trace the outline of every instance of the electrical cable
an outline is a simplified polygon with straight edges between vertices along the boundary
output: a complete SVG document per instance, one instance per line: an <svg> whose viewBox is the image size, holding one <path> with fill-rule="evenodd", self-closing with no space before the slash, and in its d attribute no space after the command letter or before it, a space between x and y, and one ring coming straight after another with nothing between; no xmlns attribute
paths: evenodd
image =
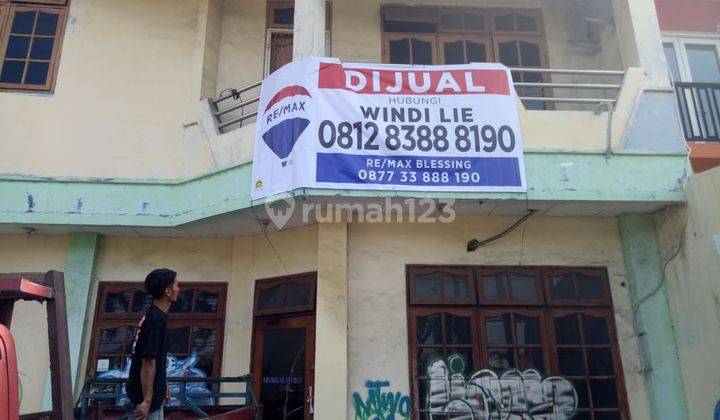
<svg viewBox="0 0 720 420"><path fill-rule="evenodd" d="M263 232L264 237L272 249L276 258L284 268L285 272L289 275L290 273L286 265L280 256L275 247L272 243L267 233L266 227L260 220L255 211L254 206L250 206L251 210Z"/></svg>
<svg viewBox="0 0 720 420"><path fill-rule="evenodd" d="M502 238L514 230L535 213L538 211L530 208L527 213L507 228L501 232L493 236L488 238L481 241L474 239L470 240L467 244L467 252L473 252L480 247L497 240Z"/></svg>

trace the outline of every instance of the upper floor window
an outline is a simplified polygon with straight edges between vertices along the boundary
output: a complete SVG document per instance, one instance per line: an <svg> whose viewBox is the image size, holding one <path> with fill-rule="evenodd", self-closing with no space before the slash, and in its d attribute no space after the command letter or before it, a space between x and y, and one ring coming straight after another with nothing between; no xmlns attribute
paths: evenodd
<svg viewBox="0 0 720 420"><path fill-rule="evenodd" d="M22 1L18 0L0 0L0 90L11 90L53 92L67 14L67 0Z"/></svg>
<svg viewBox="0 0 720 420"><path fill-rule="evenodd" d="M383 8L383 61L387 63L423 65L452 64L467 64L473 62L499 62L513 68L547 68L545 37L540 10L512 9L413 7L388 5ZM538 83L549 81L542 74L516 71L513 76L515 82ZM550 96L540 87L524 87L516 87L520 96ZM532 102L525 105L530 109L544 109L543 102Z"/></svg>
<svg viewBox="0 0 720 420"><path fill-rule="evenodd" d="M674 83L677 95L680 118L687 141L720 141L720 36L685 36L675 35L663 37L663 45L668 66L668 71Z"/></svg>

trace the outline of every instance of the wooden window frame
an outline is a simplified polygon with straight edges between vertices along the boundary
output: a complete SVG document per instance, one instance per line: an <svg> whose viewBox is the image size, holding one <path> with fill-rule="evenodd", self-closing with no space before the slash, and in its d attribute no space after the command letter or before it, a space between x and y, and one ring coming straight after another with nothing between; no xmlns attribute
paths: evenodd
<svg viewBox="0 0 720 420"><path fill-rule="evenodd" d="M288 29L292 30L295 24L277 24L273 21L274 15L274 11L277 9L294 8L294 1L266 1L267 5L266 10L266 29ZM325 10L326 20L326 31L330 31L332 28L332 2L327 1Z"/></svg>
<svg viewBox="0 0 720 420"><path fill-rule="evenodd" d="M125 326L135 329L145 312L125 313L111 313L103 312L108 293L126 290L138 290L143 288L143 284L138 282L111 281L107 282L100 282L97 294L95 312L91 332L90 347L87 355L86 376L97 376L97 354L101 329L110 329ZM219 292L218 310L213 313L168 313L168 330L180 328L187 326L207 326L216 327L216 346L213 358L213 372L210 376L221 376L224 347L224 333L226 316L227 290L227 283L215 282L182 282L181 291L197 288L215 290ZM128 304L132 309L132 299ZM198 355L203 358L209 355ZM123 352L126 357L130 354Z"/></svg>
<svg viewBox="0 0 720 420"><path fill-rule="evenodd" d="M625 415L629 419L629 402L627 396L627 391L615 323L613 308L588 308L584 307L572 308L552 308L547 309L546 323L547 331L552 341L552 345L555 350L559 348L583 348L583 368L589 367L585 349L592 348L610 348L613 361L613 377L615 381L618 395L618 409L601 409L593 408L592 395L588 389L588 401L590 410L601 411L619 411L621 416ZM580 326L581 344L558 345L556 341L555 318L571 314L586 314L598 318L606 318L608 327L608 345L589 345L585 343L584 334L582 324ZM559 360L557 351L553 351L550 358L554 372L559 372ZM584 381L588 381L592 378L600 379L602 375L568 375L574 378L582 376Z"/></svg>
<svg viewBox="0 0 720 420"><path fill-rule="evenodd" d="M417 317L440 313L471 317L474 362L471 371L489 367L489 348L511 348L513 352L513 363L517 362L515 354L517 348L541 348L544 368L542 373L543 377L561 374L558 349L564 347L583 348L583 375L564 375L573 380L583 380L588 388L589 408L578 411L619 412L621 418L629 418L629 405L616 327L607 269L602 267L556 267L458 266L408 265L406 269L409 367L410 385L413 404L413 418L420 418L420 378L418 364L418 350L424 347L442 348L443 355L447 357L445 350L447 346L444 321L442 325L443 343L436 345L418 345L417 340ZM418 273L441 271L461 271L468 269L473 270L479 303L459 305L419 302L411 297L414 276ZM535 275L538 286L539 302L529 304L525 301L503 302L483 299L481 280L482 275L490 275L502 272L516 272ZM557 345L554 319L567 314L582 314L607 319L608 344L587 344L583 337L580 344ZM549 294L549 283L551 275L564 274L569 272L599 276L602 282L602 289L607 298L601 301L585 300L552 301ZM485 319L504 314L516 314L539 318L540 338L541 344L518 344L514 315L511 319L512 344L488 344ZM593 408L590 380L601 380L605 378L615 380L618 403L616 408ZM613 375L590 375L587 352L587 348L609 348L612 356ZM579 326L584 337L582 321Z"/></svg>
<svg viewBox="0 0 720 420"><path fill-rule="evenodd" d="M488 366L489 362L489 354L490 348L504 348L513 350L523 348L541 348L543 353L544 374L551 370L551 362L548 348L551 343L550 339L541 333L540 337L541 341L540 344L516 344L516 338L517 334L513 316L511 319L511 336L513 343L507 344L488 344L485 319L507 314L518 314L527 317L535 317L539 318L539 327L541 331L545 331L547 319L546 312L543 307L531 307L522 306L520 307L493 307L478 309L477 319L480 333L478 342L480 346L481 359L480 362Z"/></svg>
<svg viewBox="0 0 720 420"><path fill-rule="evenodd" d="M479 7L475 8L471 7L442 7L437 10L438 19L437 20L438 34L466 34L489 35L491 32L492 22L490 18L489 8L485 8ZM483 17L484 21L484 30L468 29L447 28L443 26L442 19L443 14L451 14L454 13L466 13L479 15Z"/></svg>
<svg viewBox="0 0 720 420"><path fill-rule="evenodd" d="M518 267L516 268L509 267L505 268L476 269L476 273L478 298L481 305L506 306L543 306L545 301L545 296L542 277L539 269ZM520 300L511 298L507 299L487 299L484 292L483 277L496 275L505 273L513 273L527 276L534 277L537 294L537 299L533 300ZM508 277L508 290L509 296L512 296L512 287Z"/></svg>
<svg viewBox="0 0 720 420"><path fill-rule="evenodd" d="M442 60L445 65L445 44L455 42L463 42L464 51L463 49L465 61L467 61L467 49L466 42L472 42L485 45L485 49L487 62L492 62L494 59L494 51L491 36L473 32L468 33L460 34L438 34L437 39L437 55L438 61Z"/></svg>
<svg viewBox="0 0 720 420"><path fill-rule="evenodd" d="M509 40L514 40L537 43L540 48L541 68L547 68L549 61L542 9L465 7L458 7L434 7L437 14L437 31L430 33L398 32L387 32L384 28L384 17L381 13L382 33L381 46L383 63L389 63L389 41L412 37L431 41L434 45L434 64L444 64L444 49L441 41L448 39L461 40L469 40L482 39L482 35L487 36L489 42L486 46L487 58L488 62L498 62L498 38L504 41ZM486 29L482 31L450 29L442 27L441 14L455 11L480 14L485 17ZM509 13L518 13L532 16L536 19L538 31L496 31L494 17ZM545 76L543 81L550 82L549 78ZM386 6L399 6L396 4L386 4ZM424 6L404 6L408 7L426 7Z"/></svg>
<svg viewBox="0 0 720 420"><path fill-rule="evenodd" d="M544 38L545 34L543 17L541 9L525 8L520 8L516 9L512 8L491 8L488 14L489 18L490 31L494 34L501 35L524 35L541 36ZM498 16L506 15L509 14L523 14L532 16L537 21L537 31L528 31L512 30L508 31L502 30L498 30L495 26L495 22L494 18Z"/></svg>
<svg viewBox="0 0 720 420"><path fill-rule="evenodd" d="M611 291L609 287L609 281L606 271L587 268L578 268L576 269L566 268L551 269L543 270L543 281L545 288L546 301L548 306L581 306L585 307L602 306L612 306L612 300ZM601 289L606 298L604 299L592 300L570 299L555 299L552 297L551 282L551 277L561 276L565 274L573 274L573 288L578 296L578 286L574 274L583 274L594 277L600 276L601 285Z"/></svg>
<svg viewBox="0 0 720 420"><path fill-rule="evenodd" d="M298 274L256 280L253 301L253 315L257 317L262 316L276 315L292 313L297 313L310 312L315 311L317 272L309 272ZM307 305L288 307L273 309L259 309L259 302L260 292L287 283L306 284L310 284L310 301Z"/></svg>
<svg viewBox="0 0 720 420"><path fill-rule="evenodd" d="M416 316L427 316L435 314L448 314L456 316L467 317L471 318L471 345L467 347L472 349L473 359L473 364L468 368L475 369L481 362L482 354L480 349L474 344L480 340L479 333L479 321L477 317L477 313L472 306L459 307L439 306L424 307L422 306L412 306L408 303L407 307L408 315L408 339L410 343L409 351L411 352L409 359L410 385L412 394L413 414L411 418L420 418L419 392L420 376L426 377L425 374L419 376L417 355L419 348L441 348L444 356L448 357L445 350L449 347L466 347L462 345L447 345L445 329L445 323L441 322L442 333L443 337L443 343L436 345L430 345L418 346L416 343L417 329Z"/></svg>
<svg viewBox="0 0 720 420"><path fill-rule="evenodd" d="M58 21L55 35L52 37L54 41L46 77L45 85L35 85L23 83L0 83L0 91L15 92L23 92L54 93L57 77L69 8L69 0L49 0L52 2L16 2L0 4L0 71L4 62L14 16L17 11L58 12ZM24 60L26 69L32 44L31 44L28 51L28 57ZM35 34L30 35L34 38Z"/></svg>
<svg viewBox="0 0 720 420"><path fill-rule="evenodd" d="M293 24L279 24L274 22L274 11L278 9L294 8L294 1L267 1L266 28L281 29L293 29Z"/></svg>
<svg viewBox="0 0 720 420"><path fill-rule="evenodd" d="M389 62L390 54L390 42L398 40L407 39L411 40L416 39L431 43L433 64L438 64L438 51L437 38L436 34L418 33L385 33L383 37L383 41L382 56L385 63ZM412 44L410 44L410 60L412 63Z"/></svg>
<svg viewBox="0 0 720 420"><path fill-rule="evenodd" d="M547 68L548 62L548 54L544 38L536 35L526 35L502 34L502 35L493 35L493 50L495 53L495 59L497 60L499 56L499 44L502 42L506 42L513 41L537 44L539 47L540 68ZM513 67L523 68L538 68L534 66L530 67L519 64ZM518 58L522 57L521 56L518 44Z"/></svg>
<svg viewBox="0 0 720 420"><path fill-rule="evenodd" d="M418 305L449 305L453 306L472 305L476 304L476 293L475 286L476 282L472 269L463 268L443 267L442 268L436 267L408 266L407 281L409 304ZM435 273L436 272L441 273L440 282L440 287L441 299L417 299L415 293L415 288L412 282L415 276ZM442 296L444 293L444 273L448 273L460 276L467 276L468 280L469 299L450 299L446 300Z"/></svg>

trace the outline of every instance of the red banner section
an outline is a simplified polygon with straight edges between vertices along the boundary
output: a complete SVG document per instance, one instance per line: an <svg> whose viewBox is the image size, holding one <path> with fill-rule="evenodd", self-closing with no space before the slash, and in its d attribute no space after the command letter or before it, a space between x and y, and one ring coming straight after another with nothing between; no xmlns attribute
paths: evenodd
<svg viewBox="0 0 720 420"><path fill-rule="evenodd" d="M319 89L341 89L363 94L423 95L491 94L502 95L510 95L510 90L508 74L505 70L476 70L472 69L454 70L397 70L350 68L344 68L341 64L333 63L320 63L319 76Z"/></svg>

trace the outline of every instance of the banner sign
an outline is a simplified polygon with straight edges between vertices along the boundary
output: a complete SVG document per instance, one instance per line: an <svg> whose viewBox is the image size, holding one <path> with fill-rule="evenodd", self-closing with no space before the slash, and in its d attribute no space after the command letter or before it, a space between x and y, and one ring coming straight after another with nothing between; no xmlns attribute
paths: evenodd
<svg viewBox="0 0 720 420"><path fill-rule="evenodd" d="M265 79L262 85L258 111L251 191L251 199L258 199L301 188L425 191L467 191L522 192L526 191L522 144L516 98L509 69L499 64L479 64L436 66L411 66L345 63L329 58L310 58L286 65Z"/></svg>

